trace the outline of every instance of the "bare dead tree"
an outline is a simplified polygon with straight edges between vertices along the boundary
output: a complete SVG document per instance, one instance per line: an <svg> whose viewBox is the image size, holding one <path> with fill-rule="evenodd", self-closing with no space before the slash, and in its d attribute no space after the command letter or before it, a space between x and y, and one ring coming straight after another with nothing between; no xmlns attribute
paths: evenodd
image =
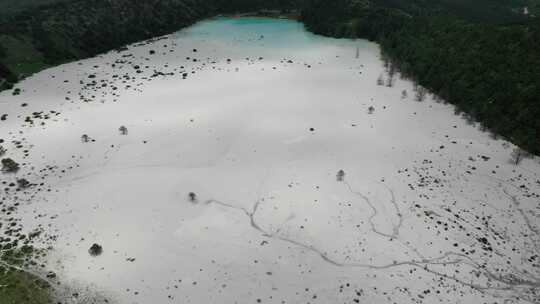
<svg viewBox="0 0 540 304"><path fill-rule="evenodd" d="M382 59L385 70L388 71L389 67L390 67L391 63L390 59L383 53L380 55L382 55Z"/></svg>
<svg viewBox="0 0 540 304"><path fill-rule="evenodd" d="M384 79L382 74L378 77L377 81L377 85L382 86L384 85Z"/></svg>
<svg viewBox="0 0 540 304"><path fill-rule="evenodd" d="M523 159L528 158L529 158L532 156L529 152L518 147L517 147L512 151L511 156L511 162L515 165L519 165Z"/></svg>
<svg viewBox="0 0 540 304"><path fill-rule="evenodd" d="M395 66L391 61L388 68L388 77L386 82L386 86L389 87L393 87L395 80L396 68Z"/></svg>
<svg viewBox="0 0 540 304"><path fill-rule="evenodd" d="M415 100L419 102L420 102L424 101L427 95L427 89L421 86L417 86L415 97Z"/></svg>

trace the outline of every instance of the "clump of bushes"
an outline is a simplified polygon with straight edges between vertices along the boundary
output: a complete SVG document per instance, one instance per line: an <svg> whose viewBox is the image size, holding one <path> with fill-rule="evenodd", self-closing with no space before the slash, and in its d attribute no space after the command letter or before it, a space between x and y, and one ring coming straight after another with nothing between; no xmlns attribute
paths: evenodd
<svg viewBox="0 0 540 304"><path fill-rule="evenodd" d="M2 167L2 171L5 172L11 173L12 172L16 172L18 171L20 167L19 164L10 158L5 158L1 160Z"/></svg>

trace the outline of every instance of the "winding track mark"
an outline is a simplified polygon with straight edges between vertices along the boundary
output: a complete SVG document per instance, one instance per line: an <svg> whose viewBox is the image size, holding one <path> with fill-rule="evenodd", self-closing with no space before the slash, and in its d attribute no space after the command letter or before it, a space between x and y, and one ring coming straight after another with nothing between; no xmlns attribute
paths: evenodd
<svg viewBox="0 0 540 304"><path fill-rule="evenodd" d="M322 250L312 245L296 240L279 235L279 228L275 233L270 233L259 225L256 220L256 214L261 204L264 200L259 198L250 210L246 208L237 206L214 199L209 199L205 204L215 204L230 209L240 211L246 215L249 219L251 227L260 232L263 236L279 240L302 248L317 255L324 261L336 267L353 268L361 268L375 270L381 270L405 266L411 266L442 278L450 280L484 294L490 294L491 296L504 298L508 296L497 292L510 292L512 296L516 296L529 303L534 304L537 299L527 293L528 290L533 290L540 289L540 278L534 278L526 279L522 278L504 277L494 274L488 270L481 264L476 262L469 256L459 253L448 251L441 256L427 259L422 256L416 248L413 250L422 258L400 261L394 261L389 264L376 265L359 263L349 263L340 261L333 258ZM489 282L485 285L469 283L462 279L455 276L451 276L446 273L430 269L429 266L436 266L439 265L445 266L450 265L468 265L472 267L479 273L483 274L488 280L501 284L503 286L492 284ZM391 192L392 202L400 219L399 223L393 226L393 233L389 234L378 231L372 222L371 223L374 233L393 239L397 239L399 235L399 229L403 222L402 216L397 204L392 189L386 188ZM373 212L370 217L370 221L378 214L377 210L368 197L362 193L354 191L352 187L347 183L348 188L354 193L362 197L371 208ZM454 259L445 260L452 257Z"/></svg>

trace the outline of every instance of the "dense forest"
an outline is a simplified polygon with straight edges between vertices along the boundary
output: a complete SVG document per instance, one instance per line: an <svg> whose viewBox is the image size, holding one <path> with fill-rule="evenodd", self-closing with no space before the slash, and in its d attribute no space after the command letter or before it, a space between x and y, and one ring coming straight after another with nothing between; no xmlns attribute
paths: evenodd
<svg viewBox="0 0 540 304"><path fill-rule="evenodd" d="M329 36L370 39L381 44L384 54L396 69L443 99L456 105L457 112L463 112L471 120L476 120L487 130L505 137L533 153L540 153L540 57L540 23L534 15L538 13L538 2L529 0L337 0L115 0L52 0L44 6L33 6L0 19L0 88L11 88L17 79L56 64L90 56L137 41L172 32L201 19L221 13L246 12L264 8L301 9L301 19L312 32ZM524 6L529 8L528 14L524 14Z"/></svg>

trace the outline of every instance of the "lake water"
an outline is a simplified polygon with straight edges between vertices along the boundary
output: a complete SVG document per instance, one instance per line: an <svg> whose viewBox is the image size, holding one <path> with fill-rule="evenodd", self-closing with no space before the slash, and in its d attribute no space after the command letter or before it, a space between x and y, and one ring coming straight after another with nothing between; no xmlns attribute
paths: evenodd
<svg viewBox="0 0 540 304"><path fill-rule="evenodd" d="M493 303L534 303L540 294L538 256L540 247L538 198L540 166L537 159L527 159L518 167L509 162L512 144L491 138L455 114L452 106L436 102L431 93L420 103L413 83L396 75L390 86L376 84L379 77L387 84L388 73L381 58L378 45L364 40L333 39L312 35L297 21L260 18L217 18L201 22L174 34L129 46L127 50L109 53L47 70L21 82L22 95L0 94L0 114L9 114L0 128L9 156L24 164L18 174L37 184L26 191L6 191L5 205L21 202L16 215L25 230L40 229L44 232L37 245L52 246L43 269L55 271L63 285L76 289L80 296L72 302L99 294L116 303ZM95 258L87 252L93 242L103 246L103 253ZM127 127L127 135L119 133L119 126ZM2 181L11 181L14 176L2 175ZM3 221L14 215L2 214Z"/></svg>

